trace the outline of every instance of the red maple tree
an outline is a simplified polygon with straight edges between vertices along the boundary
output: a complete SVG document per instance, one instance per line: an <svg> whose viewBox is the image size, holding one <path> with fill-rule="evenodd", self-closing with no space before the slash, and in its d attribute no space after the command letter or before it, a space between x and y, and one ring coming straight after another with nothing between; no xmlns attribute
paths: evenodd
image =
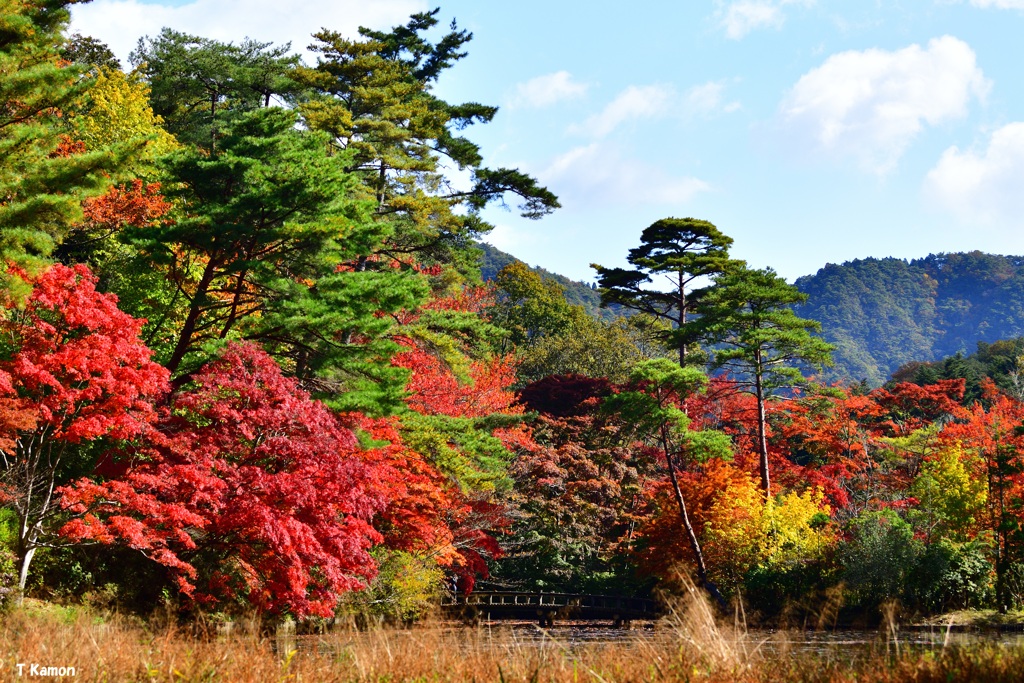
<svg viewBox="0 0 1024 683"><path fill-rule="evenodd" d="M264 612L330 616L342 592L362 588L377 572L368 550L382 538L369 521L385 504L376 468L361 456L355 436L321 403L314 401L259 348L251 344L231 344L219 358L194 375L188 388L175 396L147 445L106 470L117 477L101 484L85 479L63 490L65 507L78 516L61 530L69 539L124 543L142 551L171 570L183 592L203 605L224 604L238 598Z"/></svg>
<svg viewBox="0 0 1024 683"><path fill-rule="evenodd" d="M16 511L19 532L15 550L19 562L20 584L23 590L35 549L50 542L54 520L59 514L53 491L62 477L84 465L77 461L85 457L78 445L100 438L129 439L141 435L155 416L153 402L167 390L167 372L150 359L150 352L138 337L144 322L118 310L116 297L96 291L96 279L85 266L55 265L34 279L23 272L14 273L33 287L25 302L5 301L0 326L4 347L0 360L0 502Z"/></svg>

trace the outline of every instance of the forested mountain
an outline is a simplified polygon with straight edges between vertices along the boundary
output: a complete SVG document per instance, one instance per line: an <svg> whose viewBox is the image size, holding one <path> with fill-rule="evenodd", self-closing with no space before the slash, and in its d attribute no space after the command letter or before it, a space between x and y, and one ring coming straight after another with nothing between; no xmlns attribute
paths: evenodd
<svg viewBox="0 0 1024 683"><path fill-rule="evenodd" d="M797 279L796 286L810 297L806 303L796 307L797 314L821 322L823 337L836 346L834 367L827 370L826 379L866 381L874 386L882 384L905 363L936 361L959 353L965 355L975 352L979 343L991 343L1024 335L1024 257L993 255L976 251L968 253L938 254L911 261L894 258L868 258L827 265L816 273ZM601 309L599 291L586 284L536 266L530 270L562 286L568 303L581 305L589 314L608 320L624 314L619 308ZM492 281L499 270L518 259L488 244L477 244L481 252L481 278Z"/></svg>
<svg viewBox="0 0 1024 683"><path fill-rule="evenodd" d="M1024 257L994 255L978 252L930 255L910 262L894 258L853 260L840 265L829 264L815 274L797 279L796 286L810 297L806 303L797 307L799 315L821 321L824 337L836 346L834 367L829 372L829 378L864 379L876 385L885 381L897 368L910 361L929 361L976 350L979 341L988 343L1024 335Z"/></svg>

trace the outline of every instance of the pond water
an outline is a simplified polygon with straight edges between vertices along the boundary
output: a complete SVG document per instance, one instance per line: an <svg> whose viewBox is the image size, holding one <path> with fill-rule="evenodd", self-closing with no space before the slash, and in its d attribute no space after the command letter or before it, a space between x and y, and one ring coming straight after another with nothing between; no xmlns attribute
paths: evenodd
<svg viewBox="0 0 1024 683"><path fill-rule="evenodd" d="M720 636L730 648L769 657L796 654L846 658L879 651L890 652L940 650L944 648L986 644L1011 648L1024 647L1024 632L1003 632L936 628L929 629L900 629L893 633L880 630L851 630L817 631L750 629ZM647 624L628 629L615 628L611 625L582 625L564 624L544 629L529 623L494 623L475 626L441 626L428 629L432 639L471 644L476 648L551 647L572 651L604 644L648 643L677 644L685 647L690 638L685 631L668 626ZM277 652L301 651L337 652L360 642L417 640L425 636L423 629L330 633L323 635L278 636L272 644Z"/></svg>

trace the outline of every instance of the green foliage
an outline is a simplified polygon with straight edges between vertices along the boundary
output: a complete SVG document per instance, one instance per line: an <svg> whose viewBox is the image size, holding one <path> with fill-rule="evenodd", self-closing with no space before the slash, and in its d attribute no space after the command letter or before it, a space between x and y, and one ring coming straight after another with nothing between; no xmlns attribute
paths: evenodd
<svg viewBox="0 0 1024 683"><path fill-rule="evenodd" d="M573 374L596 378L606 378L619 384L628 381L630 370L635 363L661 353L661 345L657 344L650 356L645 352L644 345L647 339L644 329L637 328L637 316L608 322L585 315L573 316L570 326L559 335L543 338L520 355L519 377L525 382L553 375Z"/></svg>
<svg viewBox="0 0 1024 683"><path fill-rule="evenodd" d="M960 353L932 362L913 361L902 365L893 373L891 382L911 382L924 385L947 379L965 379L964 404L971 404L984 398L983 382L987 379L992 380L998 388L1020 400L1024 397L1024 336L990 343L978 341L976 352L967 356Z"/></svg>
<svg viewBox="0 0 1024 683"><path fill-rule="evenodd" d="M700 324L711 339L721 346L715 348L712 367L733 372L749 386L760 385L765 392L794 386L804 379L798 364L819 367L829 364L832 346L811 333L820 330L820 323L799 318L789 306L806 300L806 296L770 269L754 270L743 268L728 273L718 278L699 309L702 316Z"/></svg>
<svg viewBox="0 0 1024 683"><path fill-rule="evenodd" d="M0 117L0 198L0 261L17 263L33 269L40 267L71 225L81 219L81 198L100 192L109 181L109 176L123 161L129 150L58 150L64 134L68 133L62 113L79 106L93 82L84 76L85 68L75 65L61 66L59 58L62 31L68 20L68 0L3 0L0 4L0 102L4 103Z"/></svg>
<svg viewBox="0 0 1024 683"><path fill-rule="evenodd" d="M990 538L982 536L971 541L961 542L943 538L927 546L907 586L907 592L915 604L925 611L933 613L962 609L980 608L991 604L994 593L994 579L992 559L993 545Z"/></svg>
<svg viewBox="0 0 1024 683"><path fill-rule="evenodd" d="M699 369L681 366L667 359L662 358L639 362L630 373L630 380L641 389L634 391L624 391L609 397L604 403L605 409L621 417L634 433L646 435L658 434L665 430L677 437L689 437L690 420L678 404L682 399L702 390L707 386L707 377Z"/></svg>
<svg viewBox="0 0 1024 683"><path fill-rule="evenodd" d="M511 484L508 474L508 467L512 456L499 439L490 433L495 427L507 426L495 423L501 417L477 418L453 417L442 415L427 415L416 413L408 413L403 416L403 441L411 449L421 454L440 471L464 491L493 492L507 492ZM521 421L520 416L508 416L507 421L510 425Z"/></svg>
<svg viewBox="0 0 1024 683"><path fill-rule="evenodd" d="M75 32L67 39L60 51L61 57L77 65L99 69L105 69L109 71L121 71L121 63L107 45L98 39Z"/></svg>
<svg viewBox="0 0 1024 683"><path fill-rule="evenodd" d="M185 148L162 160L170 180L168 196L179 208L176 220L123 232L123 237L175 287L168 293L158 279L151 295L125 297L149 305L147 335L162 362L174 372L187 374L201 365L228 339L259 340L295 374L313 381L314 388L330 395L337 407L378 413L399 407L406 372L388 363L399 347L389 336L396 321L385 314L414 308L427 293L423 278L410 270L360 271L345 267L361 244L375 239L362 205L349 199L353 179L344 169L345 155L330 154L324 134L297 130L295 112L267 107L239 114L223 128L215 154Z"/></svg>
<svg viewBox="0 0 1024 683"><path fill-rule="evenodd" d="M689 318L708 290L694 285L702 279L724 273L739 265L727 255L733 240L722 233L711 222L689 218L668 218L657 221L642 232L640 246L630 250L627 260L635 269L609 268L592 264L597 273L603 307L614 304L670 322L672 327L664 332L664 340L668 348L678 350L680 364L702 360L699 356L687 358L688 348L702 339L701 329ZM672 287L666 291L660 289L664 277Z"/></svg>
<svg viewBox="0 0 1024 683"><path fill-rule="evenodd" d="M545 278L535 270L518 261L512 261L495 274L494 284L498 302L489 311L490 321L506 331L506 342L514 347L519 363L520 382L527 383L551 375L574 374L592 377L604 377L621 382L627 381L629 368L645 356L639 347L647 330L639 324L642 318L635 320L622 318L609 322L591 317L582 306L568 303L564 286L554 280Z"/></svg>
<svg viewBox="0 0 1024 683"><path fill-rule="evenodd" d="M142 38L130 57L131 63L146 77L151 89L151 104L154 113L163 119L168 129L178 140L210 151L216 149L224 124L239 113L269 106L274 99L288 101L301 90L290 77L299 60L298 55L289 55L290 45L277 47L248 39L239 45L199 37L164 28L156 38Z"/></svg>
<svg viewBox="0 0 1024 683"><path fill-rule="evenodd" d="M9 604L9 597L14 594L18 584L18 574L16 566L16 556L13 551L18 538L17 524L18 520L16 512L8 508L0 508L0 611Z"/></svg>
<svg viewBox="0 0 1024 683"><path fill-rule="evenodd" d="M840 546L838 555L842 570L842 579L846 582L851 604L866 608L872 608L886 601L903 598L921 556L925 552L924 544L914 536L913 528L894 511L886 510L865 512L850 522L848 532L850 536L848 542Z"/></svg>
<svg viewBox="0 0 1024 683"><path fill-rule="evenodd" d="M445 591L445 573L432 558L418 554L391 550L382 547L374 550L372 554L378 565L378 573L367 589L346 595L338 610L340 614L351 615L361 620L381 620L391 623L407 623L427 615L434 610Z"/></svg>
<svg viewBox="0 0 1024 683"><path fill-rule="evenodd" d="M546 338L559 335L571 326L574 318L581 318L585 315L581 309L572 306L565 300L563 288L555 282L544 279L521 262L516 261L506 266L497 273L494 283L497 293L497 304L489 311L493 323L508 331L508 342L518 349L527 348Z"/></svg>
<svg viewBox="0 0 1024 683"><path fill-rule="evenodd" d="M717 278L699 305L701 317L696 324L703 336L716 344L711 366L716 369L725 369L731 379L755 397L757 405L757 445L762 488L767 499L771 492L767 438L766 403L778 390L790 389L801 383L804 378L799 365L820 367L831 363L832 346L811 333L821 328L816 322L799 318L789 306L807 298L793 286L788 284L771 269L755 270L737 266Z"/></svg>
<svg viewBox="0 0 1024 683"><path fill-rule="evenodd" d="M411 16L409 23L386 32L361 29L361 40L353 40L327 29L316 34L311 50L319 56L315 68L298 68L295 77L313 92L300 106L304 121L311 129L326 132L338 147L350 153L348 169L359 175L364 198L372 203L383 242L362 254L360 268L373 267L373 256L385 256L387 260L407 260L414 255L424 266L440 262L460 265L466 271L474 268L461 252L470 237L489 228L478 215L486 205L510 195L519 196L521 215L535 219L559 207L556 196L516 169L489 169L484 167L478 145L458 133L473 124L490 122L498 109L476 103L450 104L432 93L438 76L467 54L461 49L473 36L454 27L435 44L422 35L438 23L436 10ZM466 191L455 191L443 171L446 166L468 171L471 185Z"/></svg>
<svg viewBox="0 0 1024 683"><path fill-rule="evenodd" d="M990 344L1024 335L1024 264L1017 257L992 255L976 252L934 255L911 261L895 259L859 259L839 265L830 264L815 274L798 279L795 285L810 298L796 309L799 315L822 322L824 338L836 345L836 368L825 376L829 379L866 379L870 385L880 385L904 363L929 362L973 350L980 342ZM998 374L1010 369L1005 367Z"/></svg>
<svg viewBox="0 0 1024 683"><path fill-rule="evenodd" d="M963 542L970 538L987 512L988 486L984 478L977 476L977 472L984 471L984 465L975 461L978 457L967 452L958 444L949 444L939 450L937 454L923 464L919 475L911 488L911 493L920 501L913 512L913 521L926 532L929 538L938 537L952 541Z"/></svg>

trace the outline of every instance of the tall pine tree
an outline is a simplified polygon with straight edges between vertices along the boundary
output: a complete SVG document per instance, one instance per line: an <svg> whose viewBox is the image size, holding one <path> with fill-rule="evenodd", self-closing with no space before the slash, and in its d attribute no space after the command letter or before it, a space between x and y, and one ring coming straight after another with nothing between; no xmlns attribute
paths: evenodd
<svg viewBox="0 0 1024 683"><path fill-rule="evenodd" d="M690 318L690 314L706 292L706 287L695 286L699 281L724 272L740 263L729 259L728 250L734 240L722 233L711 222L690 218L666 218L656 222L642 232L640 246L630 250L627 259L634 269L608 268L592 263L597 272L603 307L616 304L668 322L673 326L663 334L667 347L678 351L680 366L693 362L692 348L699 337L699 329Z"/></svg>
<svg viewBox="0 0 1024 683"><path fill-rule="evenodd" d="M832 345L812 333L820 331L820 324L797 316L790 306L804 302L808 297L770 269L760 270L740 268L719 277L704 299L698 311L701 316L699 324L709 339L716 344L712 367L727 370L743 389L755 396L757 408L757 441L761 486L766 498L770 495L771 483L767 444L766 403L777 392L795 387L804 379L799 365L818 367L831 364Z"/></svg>
<svg viewBox="0 0 1024 683"><path fill-rule="evenodd" d="M417 261L425 265L466 261L468 238L490 229L478 215L487 204L515 194L523 216L536 219L558 208L558 198L531 177L513 168L486 169L479 146L459 133L470 125L490 122L498 108L475 103L451 104L434 95L433 88L442 73L467 54L463 49L473 35L454 26L434 44L423 35L438 23L437 10L413 15L407 25L384 32L360 29L361 39L350 39L328 29L317 33L311 49L319 56L316 68L298 68L296 78L314 91L314 96L300 107L308 127L330 133L336 146L351 153L349 169L361 177L363 196L373 203L375 220L383 238L379 247L360 255L358 269L371 269L393 261ZM470 182L459 188L443 171L446 166L469 172Z"/></svg>

